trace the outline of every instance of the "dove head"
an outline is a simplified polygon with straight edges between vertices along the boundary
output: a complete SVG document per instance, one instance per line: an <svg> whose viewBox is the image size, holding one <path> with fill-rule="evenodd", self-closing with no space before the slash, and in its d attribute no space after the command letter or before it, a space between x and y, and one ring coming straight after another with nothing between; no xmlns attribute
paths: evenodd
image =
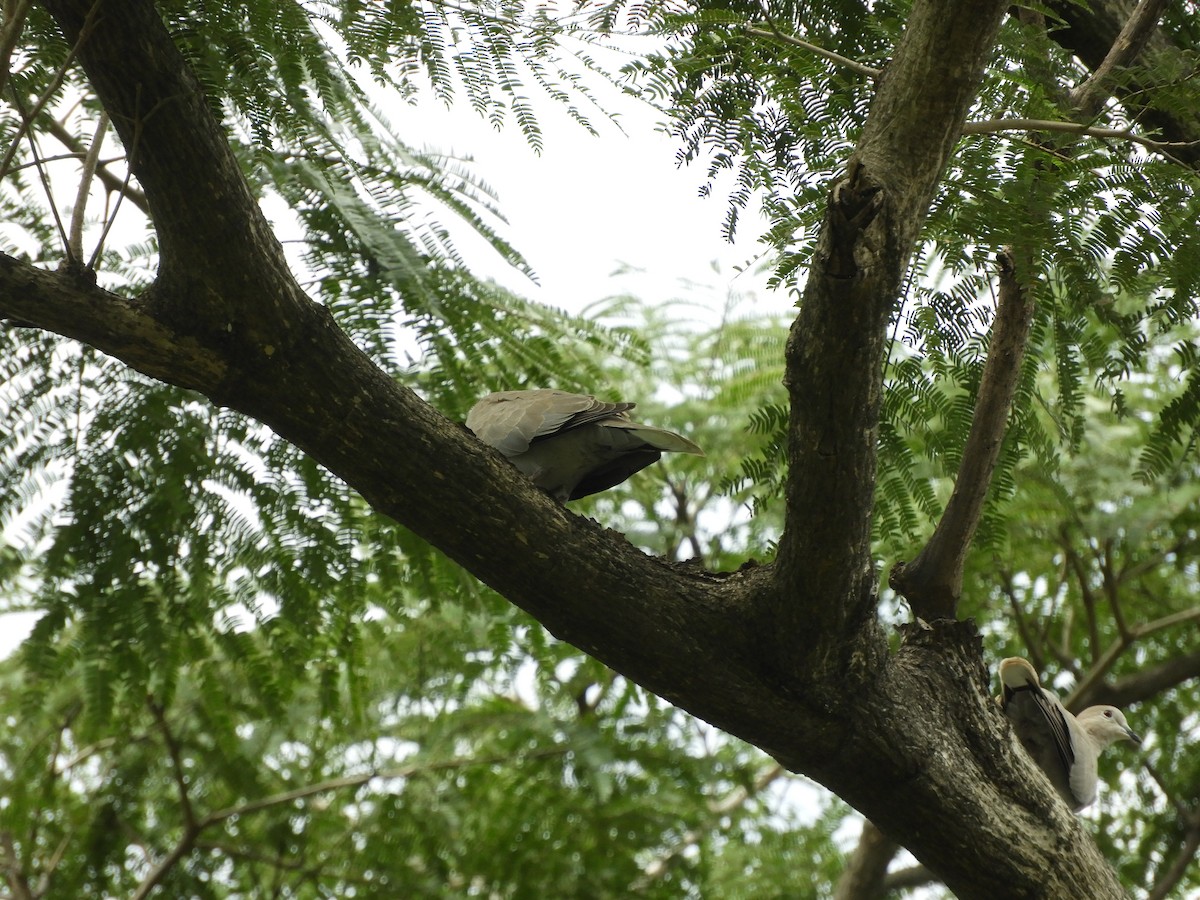
<svg viewBox="0 0 1200 900"><path fill-rule="evenodd" d="M1090 707L1081 712L1077 718L1079 725L1085 730L1100 749L1122 740L1129 740L1138 745L1142 744L1142 738L1129 727L1123 713L1115 707L1106 705Z"/></svg>

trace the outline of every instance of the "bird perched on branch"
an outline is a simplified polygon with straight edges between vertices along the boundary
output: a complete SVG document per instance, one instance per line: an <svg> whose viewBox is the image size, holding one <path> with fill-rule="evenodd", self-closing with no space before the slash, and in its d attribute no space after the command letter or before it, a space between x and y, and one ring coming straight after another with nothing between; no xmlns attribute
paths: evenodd
<svg viewBox="0 0 1200 900"><path fill-rule="evenodd" d="M1057 791L1075 812L1095 801L1098 780L1097 765L1099 754L1113 743L1126 739L1140 745L1143 739L1130 729L1122 712L1113 706L1091 706L1076 716L1065 709L1054 693L1042 687L1034 667L1024 658L1006 658L999 664L999 674L1002 685L1001 703L1022 745L1048 777Z"/></svg>
<svg viewBox="0 0 1200 900"><path fill-rule="evenodd" d="M561 502L577 499L613 487L659 459L662 452L671 451L704 456L702 449L689 440L673 432L632 421L627 413L637 405L632 402L603 402L591 396L555 390L497 391L479 400L468 413L465 425L482 441L497 449L540 488Z"/></svg>

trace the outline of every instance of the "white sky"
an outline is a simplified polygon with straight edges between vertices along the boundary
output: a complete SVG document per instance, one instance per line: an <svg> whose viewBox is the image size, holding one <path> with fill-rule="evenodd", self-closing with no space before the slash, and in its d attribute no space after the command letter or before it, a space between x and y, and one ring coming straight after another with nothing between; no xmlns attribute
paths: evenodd
<svg viewBox="0 0 1200 900"><path fill-rule="evenodd" d="M472 167L499 196L499 206L509 223L499 230L527 259L540 280L537 285L509 268L481 242L455 238L474 273L489 276L522 295L575 313L591 302L625 292L649 302L678 297L680 283L687 280L716 285L722 300L726 288L761 294L766 277L735 274L761 251L758 239L763 230L754 211L747 212L733 246L720 234L728 200L721 194L699 197L705 174L703 163L680 169L674 161L679 142L658 130L659 113L637 100L613 93L607 108L619 114L621 127L593 116L600 135L593 136L547 100L541 105L544 147L539 157L511 121L499 132L468 108L451 112L435 102L413 107L397 102L384 111L399 132L415 146L473 157ZM640 270L641 274L612 277L621 265Z"/></svg>

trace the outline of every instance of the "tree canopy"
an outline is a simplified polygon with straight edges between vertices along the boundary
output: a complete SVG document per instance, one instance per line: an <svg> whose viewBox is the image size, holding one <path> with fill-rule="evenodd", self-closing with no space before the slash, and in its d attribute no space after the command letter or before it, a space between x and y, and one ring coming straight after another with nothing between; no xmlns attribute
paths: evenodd
<svg viewBox="0 0 1200 900"><path fill-rule="evenodd" d="M0 33L0 610L36 612L34 632L0 668L0 879L7 897L659 896L876 898L917 886L966 898L1187 897L1200 889L1199 457L1199 22L1186 4L1105 0L1017 8L989 0L546 4L11 0ZM790 322L747 312L734 299L686 296L721 312L706 324L658 298L617 297L581 316L546 308L473 276L448 223L466 223L518 270L528 270L496 198L470 167L392 128L387 106L423 94L517 131L538 151L544 110L563 109L588 131L606 116L598 78L657 106L703 192L729 192L725 230L764 214L774 291L796 304ZM707 456L663 461L619 488L564 509L458 424L484 391L550 386L639 401L639 418L688 435ZM1147 744L1106 753L1098 806L1073 816L1016 742L993 698L995 661L1025 655L1074 710L1098 701L1121 706ZM263 205L283 203L299 239L285 244Z"/></svg>

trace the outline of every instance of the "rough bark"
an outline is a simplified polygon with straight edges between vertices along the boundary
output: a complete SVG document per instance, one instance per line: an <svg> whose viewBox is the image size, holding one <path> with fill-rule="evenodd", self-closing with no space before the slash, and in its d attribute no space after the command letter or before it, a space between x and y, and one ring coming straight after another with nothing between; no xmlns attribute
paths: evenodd
<svg viewBox="0 0 1200 900"><path fill-rule="evenodd" d="M380 511L407 526L567 640L668 700L767 751L834 790L915 855L962 897L1110 898L1124 895L1097 848L1018 747L991 697L977 636L968 624L910 628L900 649L890 656L875 614L875 573L868 546L886 324L933 191L960 131L1006 4L994 0L919 0L877 92L861 142L834 190L805 296L787 347L787 379L792 405L788 523L777 563L725 576L680 569L635 550L625 539L550 502L498 456L383 374L298 287L192 75L148 0L42 0L77 53L128 153L158 233L162 265L153 289L134 299L98 290L82 273L47 273L7 256L0 260L0 316L91 344L150 376L190 389L265 423L329 468Z"/></svg>

